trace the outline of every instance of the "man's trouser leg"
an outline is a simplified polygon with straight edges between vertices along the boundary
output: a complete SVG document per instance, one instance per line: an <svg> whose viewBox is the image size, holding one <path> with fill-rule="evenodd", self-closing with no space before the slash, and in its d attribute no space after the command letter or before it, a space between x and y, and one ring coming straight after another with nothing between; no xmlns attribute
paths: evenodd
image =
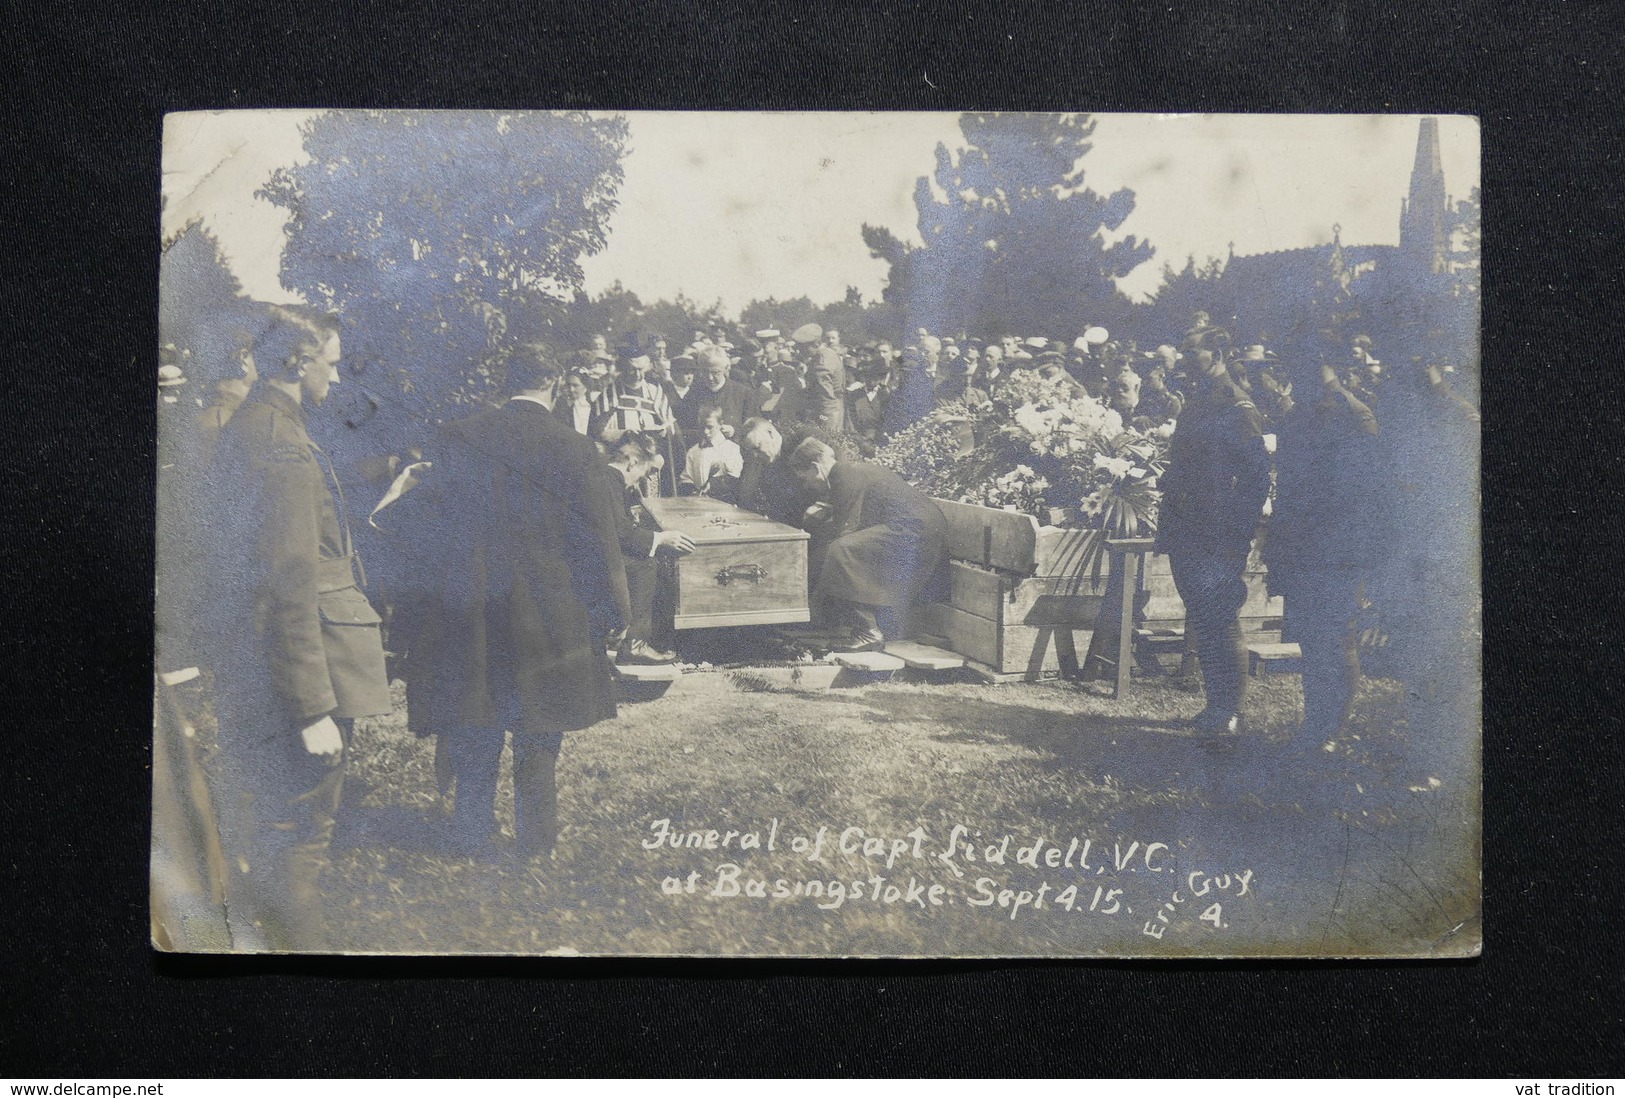
<svg viewBox="0 0 1625 1098"><path fill-rule="evenodd" d="M1246 553L1238 554L1169 554L1175 586L1186 609L1187 627L1193 634L1200 663L1208 709L1216 715L1227 717L1240 712L1246 682L1246 654L1241 635L1239 612L1246 599L1244 576Z"/></svg>
<svg viewBox="0 0 1625 1098"><path fill-rule="evenodd" d="M447 735L446 746L452 774L456 781L456 791L450 825L453 846L457 852L471 853L490 843L495 829L494 807L501 753L505 742L505 733L502 729L466 728Z"/></svg>
<svg viewBox="0 0 1625 1098"><path fill-rule="evenodd" d="M876 608L870 605L840 600L831 599L831 614L834 619L857 634L880 632L879 624Z"/></svg>
<svg viewBox="0 0 1625 1098"><path fill-rule="evenodd" d="M517 853L523 857L545 857L551 853L558 833L556 770L562 738L555 734L515 732L513 739L515 781L515 824Z"/></svg>
<svg viewBox="0 0 1625 1098"><path fill-rule="evenodd" d="M631 615L626 634L627 641L641 640L648 644L652 639L653 610L658 579L658 562L653 558L624 557Z"/></svg>
<svg viewBox="0 0 1625 1098"><path fill-rule="evenodd" d="M249 947L293 951L329 948L320 881L328 863L328 850L343 789L344 757L329 763L305 750L300 731L292 730L261 738L263 731L238 720L239 708L222 705L222 771L233 790L230 832L233 890L228 902L234 939ZM349 741L350 721L339 721L345 743Z"/></svg>
<svg viewBox="0 0 1625 1098"><path fill-rule="evenodd" d="M1318 746L1337 737L1349 719L1360 673L1358 638L1355 630L1360 584L1360 573L1346 569L1324 568L1304 572L1285 592L1286 628L1303 650L1304 738L1310 746Z"/></svg>
<svg viewBox="0 0 1625 1098"><path fill-rule="evenodd" d="M321 878L330 865L329 852L336 817L343 795L344 769L342 758L338 764L320 764L324 769L310 768L299 784L303 787L310 778L316 778L315 784L297 794L289 803L288 821L295 840L280 862L290 900L289 909L298 920L299 936L311 942L306 948L328 948ZM350 741L351 721L339 720L346 748ZM304 761L320 763L303 750L302 742L299 749Z"/></svg>
<svg viewBox="0 0 1625 1098"><path fill-rule="evenodd" d="M438 795L444 800L450 795L454 784L455 772L449 754L446 736L435 736L433 767Z"/></svg>

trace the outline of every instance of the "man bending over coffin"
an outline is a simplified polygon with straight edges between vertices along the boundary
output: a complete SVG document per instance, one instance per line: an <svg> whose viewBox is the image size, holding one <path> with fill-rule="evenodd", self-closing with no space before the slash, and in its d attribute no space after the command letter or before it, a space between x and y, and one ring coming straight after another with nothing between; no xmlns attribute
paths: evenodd
<svg viewBox="0 0 1625 1098"><path fill-rule="evenodd" d="M818 506L828 534L822 559L808 561L814 576L814 604L827 619L840 628L851 630L850 638L834 646L836 652L878 651L884 644L876 609L905 607L916 599L946 561L946 522L939 508L924 494L887 468L861 461L837 461L834 451L820 439L808 438L791 454L790 470L807 490L820 492L827 502Z"/></svg>
<svg viewBox="0 0 1625 1098"><path fill-rule="evenodd" d="M660 471L664 464L657 436L631 430L606 446L608 463L596 471L604 492L616 499L616 527L630 604L630 619L615 660L619 665L654 665L672 663L676 657L672 651L658 649L652 644L653 614L659 571L655 556L661 547L679 555L694 551L694 542L679 531L656 531L637 488L649 475Z"/></svg>

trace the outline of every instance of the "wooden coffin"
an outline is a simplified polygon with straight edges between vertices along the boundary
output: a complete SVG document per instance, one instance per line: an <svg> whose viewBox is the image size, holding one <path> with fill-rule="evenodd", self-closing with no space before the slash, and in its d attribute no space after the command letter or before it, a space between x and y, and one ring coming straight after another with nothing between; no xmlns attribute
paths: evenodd
<svg viewBox="0 0 1625 1098"><path fill-rule="evenodd" d="M698 496L645 499L646 507L662 530L677 530L687 535L697 546L693 553L675 558L674 627L678 630L738 625L804 622L810 619L808 599L807 533L720 501Z"/></svg>

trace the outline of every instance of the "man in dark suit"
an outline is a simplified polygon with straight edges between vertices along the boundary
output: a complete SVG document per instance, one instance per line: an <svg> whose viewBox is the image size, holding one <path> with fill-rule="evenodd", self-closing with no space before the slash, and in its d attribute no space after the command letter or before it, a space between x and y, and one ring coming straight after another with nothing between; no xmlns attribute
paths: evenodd
<svg viewBox="0 0 1625 1098"><path fill-rule="evenodd" d="M585 437L591 437L596 411L591 395L589 379L579 371L572 370L566 374L561 382L558 395L553 407L554 414L573 431Z"/></svg>
<svg viewBox="0 0 1625 1098"><path fill-rule="evenodd" d="M700 362L706 373L700 388L700 408L715 407L722 412L723 423L734 437L739 435L746 420L760 414L760 399L753 387L730 377L730 360L725 350L713 346L701 354Z"/></svg>
<svg viewBox="0 0 1625 1098"><path fill-rule="evenodd" d="M296 951L327 948L318 890L343 786L345 749L351 718L390 712L379 617L362 592L345 501L331 462L308 436L307 412L322 404L338 378L340 340L336 319L301 308L276 306L253 351L262 377L221 431L215 450L210 499L215 539L206 622L218 689L222 823L237 872L228 888L229 917L238 947Z"/></svg>
<svg viewBox="0 0 1625 1098"><path fill-rule="evenodd" d="M565 734L616 716L616 707L603 634L622 629L630 615L617 531L618 500L606 490L599 471L604 461L594 445L551 414L546 400L557 381L557 368L541 348L526 348L509 367L519 392L504 405L446 426L429 495L413 536L426 549L424 574L434 585L411 656L407 701L414 732L443 736L457 787L450 839L454 851L472 853L487 848L494 831L493 806L505 733L513 733L516 850L523 857L547 857L557 836L555 767ZM588 607L608 607L600 621L591 618Z"/></svg>
<svg viewBox="0 0 1625 1098"><path fill-rule="evenodd" d="M929 415L935 406L936 368L934 355L911 345L904 350L882 419L881 434L890 441Z"/></svg>
<svg viewBox="0 0 1625 1098"><path fill-rule="evenodd" d="M658 436L628 431L608 446L608 463L597 470L604 492L621 501L616 510L617 539L622 555L630 607L630 619L617 653L617 664L664 664L674 662L676 653L653 646L653 613L659 570L655 556L662 547L680 555L694 551L694 542L679 531L658 531L649 518L636 486L664 467Z"/></svg>
<svg viewBox="0 0 1625 1098"><path fill-rule="evenodd" d="M1004 350L1001 344L991 341L987 346L983 358L983 366L974 379L974 384L989 394L993 393L997 385L1002 382L1007 375L1004 365Z"/></svg>
<svg viewBox="0 0 1625 1098"><path fill-rule="evenodd" d="M860 359L857 371L861 382L847 393L847 426L850 433L857 438L864 457L872 456L881 443L881 430L891 395L885 383L887 365L875 354L871 353Z"/></svg>
<svg viewBox="0 0 1625 1098"><path fill-rule="evenodd" d="M1186 608L1187 622L1200 660L1207 705L1193 722L1200 732L1237 732L1246 678L1239 612L1246 600L1245 569L1252 539L1270 488L1270 459L1262 435L1262 420L1255 406L1231 378L1223 359L1207 349L1194 350L1200 387L1180 416L1171 439L1167 471L1162 478L1163 496L1155 548L1169 555L1175 586Z"/></svg>
<svg viewBox="0 0 1625 1098"><path fill-rule="evenodd" d="M934 502L891 470L862 461L838 461L832 448L816 438L808 438L791 454L790 469L807 491L822 491L826 497L824 550L815 566L814 595L825 617L853 631L850 639L834 646L838 652L878 651L884 644L876 609L907 607L930 582L946 560L946 521Z"/></svg>
<svg viewBox="0 0 1625 1098"><path fill-rule="evenodd" d="M706 388L695 381L698 369L694 356L684 354L671 361L671 382L666 385L667 398L680 433L680 438L686 441L699 438L701 434L700 415Z"/></svg>

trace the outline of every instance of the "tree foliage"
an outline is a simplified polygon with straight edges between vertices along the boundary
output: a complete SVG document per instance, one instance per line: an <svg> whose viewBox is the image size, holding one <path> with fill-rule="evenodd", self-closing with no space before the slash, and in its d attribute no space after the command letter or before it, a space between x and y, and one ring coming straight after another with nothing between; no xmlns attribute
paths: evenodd
<svg viewBox="0 0 1625 1098"><path fill-rule="evenodd" d="M741 309L739 322L742 329L749 332L775 327L788 334L804 324L818 321L819 307L807 296L801 296L781 301L771 297L753 300Z"/></svg>
<svg viewBox="0 0 1625 1098"><path fill-rule="evenodd" d="M192 381L205 382L242 375L236 351L252 337L255 315L252 303L243 295L239 281L228 266L215 237L199 221L193 221L163 246L159 298L160 342Z"/></svg>
<svg viewBox="0 0 1625 1098"><path fill-rule="evenodd" d="M1011 331L1072 337L1092 323L1113 323L1130 309L1114 282L1153 256L1153 247L1131 235L1109 242L1134 209L1134 193L1125 187L1103 197L1086 185L1083 165L1096 124L1087 114L966 114L959 121L967 147L955 154L938 144L934 174L918 178L914 196L922 245L911 246L883 227L864 225L863 238L872 255L891 266L885 298L901 312L904 327L988 335Z"/></svg>
<svg viewBox="0 0 1625 1098"><path fill-rule="evenodd" d="M303 130L308 163L276 172L261 195L292 212L282 264L283 285L344 318L346 360L356 381L347 394L366 403L349 415L376 416L385 447L393 448L462 406L485 399L502 381L503 352L517 338L546 338L583 282L580 259L604 248L622 174L627 125L621 117L595 118L581 112L330 112L316 117Z"/></svg>
<svg viewBox="0 0 1625 1098"><path fill-rule="evenodd" d="M868 342L897 341L902 333L895 309L884 302L865 301L860 289L849 285L840 300L821 305L804 295L782 301L772 298L752 300L740 312L740 328L747 333L768 328L776 328L787 335L806 323L816 323L826 331L834 329L840 332L842 343L850 348Z"/></svg>
<svg viewBox="0 0 1625 1098"><path fill-rule="evenodd" d="M646 349L654 336L663 335L668 339L668 354L674 355L691 340L695 331L708 331L714 325L727 323L719 302L705 307L681 293L672 301L663 299L647 304L617 281L595 296L578 291L566 315L555 326L555 345L563 351L585 348L593 334L603 334L611 349L636 344Z"/></svg>
<svg viewBox="0 0 1625 1098"><path fill-rule="evenodd" d="M1339 360L1358 330L1370 326L1361 297L1355 290L1354 275L1347 264L1339 233L1334 233L1334 242L1317 264L1309 308L1309 321L1313 327L1307 341L1315 359Z"/></svg>
<svg viewBox="0 0 1625 1098"><path fill-rule="evenodd" d="M1161 282L1149 300L1136 308L1130 329L1137 340L1146 345L1178 341L1178 335L1189 327L1193 314L1199 311L1221 320L1233 314L1232 296L1223 280L1225 261L1213 256L1199 266L1192 254L1181 269L1175 270L1171 264L1164 262Z"/></svg>
<svg viewBox="0 0 1625 1098"><path fill-rule="evenodd" d="M1481 189L1475 185L1468 197L1458 201L1451 210L1447 224L1450 266L1460 292L1477 294L1479 287L1481 259Z"/></svg>

